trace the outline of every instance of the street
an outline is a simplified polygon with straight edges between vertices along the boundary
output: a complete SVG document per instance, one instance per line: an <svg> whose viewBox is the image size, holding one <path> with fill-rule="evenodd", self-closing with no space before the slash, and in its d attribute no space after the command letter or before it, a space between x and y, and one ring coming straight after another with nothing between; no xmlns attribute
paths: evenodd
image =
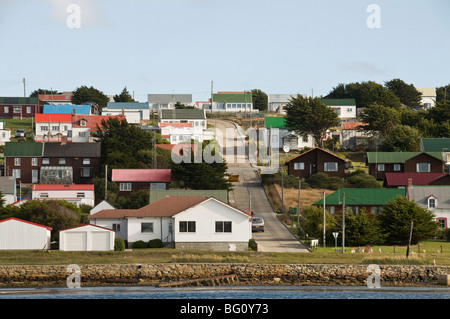
<svg viewBox="0 0 450 319"><path fill-rule="evenodd" d="M255 215L263 218L265 223L265 232L253 233L253 237L258 245L258 251L275 252L309 252L308 248L294 236L286 226L277 218L259 178L257 168L252 166L248 158L247 152L240 151L245 145L245 139L242 131L238 128L234 134L225 134L225 130L231 130L236 129L235 124L231 122L222 120L208 120L210 124L214 125L216 130L221 130L223 139L217 139L221 146L228 164L228 173L239 175L239 182L233 182L233 189L229 194L230 204L244 211L251 209Z"/></svg>

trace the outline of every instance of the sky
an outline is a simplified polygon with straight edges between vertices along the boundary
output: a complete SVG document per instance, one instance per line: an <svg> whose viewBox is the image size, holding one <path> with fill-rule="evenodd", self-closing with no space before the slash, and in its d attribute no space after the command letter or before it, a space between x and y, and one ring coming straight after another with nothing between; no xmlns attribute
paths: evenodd
<svg viewBox="0 0 450 319"><path fill-rule="evenodd" d="M239 91L259 89L268 94L307 94L315 96L325 95L340 83L372 81L382 84L397 77L416 87L437 87L450 84L450 0L178 0L0 0L0 96L24 96L24 78L26 96L38 88L71 91L83 85L92 86L109 95L119 94L125 86L139 102L147 102L147 94L193 94L193 101L204 101L210 97L211 91Z"/></svg>

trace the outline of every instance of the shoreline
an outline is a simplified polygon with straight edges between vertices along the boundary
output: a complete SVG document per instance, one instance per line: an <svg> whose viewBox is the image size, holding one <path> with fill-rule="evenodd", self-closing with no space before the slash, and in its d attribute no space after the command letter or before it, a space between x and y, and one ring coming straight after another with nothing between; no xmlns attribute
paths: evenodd
<svg viewBox="0 0 450 319"><path fill-rule="evenodd" d="M272 264L214 263L178 263L176 264L123 264L101 265L81 265L75 272L73 265L31 266L0 266L0 288L37 288L66 287L78 278L80 285L87 287L102 286L145 286L168 287L243 286L366 286L369 282L377 282L382 286L438 287L438 275L450 274L450 266L392 265L353 265L331 264Z"/></svg>

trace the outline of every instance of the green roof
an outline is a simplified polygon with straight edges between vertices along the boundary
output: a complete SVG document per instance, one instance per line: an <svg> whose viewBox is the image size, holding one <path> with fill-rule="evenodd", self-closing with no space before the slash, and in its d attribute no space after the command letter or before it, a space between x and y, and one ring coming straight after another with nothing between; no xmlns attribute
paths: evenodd
<svg viewBox="0 0 450 319"><path fill-rule="evenodd" d="M414 157L423 153L427 154L433 157L443 161L443 152L367 152L367 163L402 163Z"/></svg>
<svg viewBox="0 0 450 319"><path fill-rule="evenodd" d="M220 103L252 103L252 94L253 93L250 92L246 93L221 93L213 94L213 102Z"/></svg>
<svg viewBox="0 0 450 319"><path fill-rule="evenodd" d="M205 119L205 114L204 110L194 109L164 109L162 110L161 111L161 119Z"/></svg>
<svg viewBox="0 0 450 319"><path fill-rule="evenodd" d="M342 193L345 192L345 205L384 205L390 200L394 199L398 196L405 196L405 189L389 188L344 188L336 191L329 195L325 199L325 205L342 205ZM323 198L313 204L314 205L323 205Z"/></svg>
<svg viewBox="0 0 450 319"><path fill-rule="evenodd" d="M35 142L7 142L5 144L5 148L4 157L36 157L43 156L43 143Z"/></svg>
<svg viewBox="0 0 450 319"><path fill-rule="evenodd" d="M420 142L421 150L427 152L450 152L450 138L422 138Z"/></svg>
<svg viewBox="0 0 450 319"><path fill-rule="evenodd" d="M228 203L228 190L196 190L174 189L170 189L168 190L152 190L150 193L150 203L160 199L167 196L198 196L213 197L222 201Z"/></svg>
<svg viewBox="0 0 450 319"><path fill-rule="evenodd" d="M265 128L276 128L281 129L286 128L286 124L285 117L265 117L264 122L265 120Z"/></svg>
<svg viewBox="0 0 450 319"><path fill-rule="evenodd" d="M355 99L351 99L319 99L321 103L322 103L328 106L355 106L356 104L356 103Z"/></svg>
<svg viewBox="0 0 450 319"><path fill-rule="evenodd" d="M37 97L0 97L0 104L22 105L33 104L38 104L38 100L39 101Z"/></svg>

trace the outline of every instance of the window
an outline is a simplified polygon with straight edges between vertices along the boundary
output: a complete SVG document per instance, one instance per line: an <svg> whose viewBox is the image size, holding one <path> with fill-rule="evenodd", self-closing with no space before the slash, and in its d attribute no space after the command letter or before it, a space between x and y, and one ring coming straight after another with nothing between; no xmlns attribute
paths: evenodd
<svg viewBox="0 0 450 319"><path fill-rule="evenodd" d="M83 164L85 165L89 165L90 163L90 158L83 158Z"/></svg>
<svg viewBox="0 0 450 319"><path fill-rule="evenodd" d="M81 177L92 177L92 168L88 167L82 167L81 170Z"/></svg>
<svg viewBox="0 0 450 319"><path fill-rule="evenodd" d="M63 127L63 131L68 131L68 125L64 125Z"/></svg>
<svg viewBox="0 0 450 319"><path fill-rule="evenodd" d="M51 127L52 131L59 131L59 126L55 125L57 126L54 125L52 126Z"/></svg>
<svg viewBox="0 0 450 319"><path fill-rule="evenodd" d="M150 185L150 189L153 190L166 190L166 184L164 183L151 183Z"/></svg>
<svg viewBox="0 0 450 319"><path fill-rule="evenodd" d="M43 198L48 198L48 193L40 193L40 197Z"/></svg>
<svg viewBox="0 0 450 319"><path fill-rule="evenodd" d="M13 169L12 172L13 177L16 178L21 178L21 170L19 169Z"/></svg>
<svg viewBox="0 0 450 319"><path fill-rule="evenodd" d="M38 158L32 158L31 161L31 165L33 166L37 166L38 164Z"/></svg>
<svg viewBox="0 0 450 319"><path fill-rule="evenodd" d="M66 164L66 159L64 158L59 158L58 163L59 164Z"/></svg>
<svg viewBox="0 0 450 319"><path fill-rule="evenodd" d="M131 191L131 183L120 183L119 188L120 186L120 191Z"/></svg>
<svg viewBox="0 0 450 319"><path fill-rule="evenodd" d="M77 198L85 198L85 193L83 192L78 192L77 194Z"/></svg>
<svg viewBox="0 0 450 319"><path fill-rule="evenodd" d="M79 137L87 137L87 132L79 132Z"/></svg>
<svg viewBox="0 0 450 319"><path fill-rule="evenodd" d="M42 160L42 164L47 164L48 166L49 162L49 158L43 158Z"/></svg>
<svg viewBox="0 0 450 319"><path fill-rule="evenodd" d="M385 164L378 164L377 166L377 170L380 171L385 171Z"/></svg>
<svg viewBox="0 0 450 319"><path fill-rule="evenodd" d="M48 131L48 126L44 125L41 125L40 128L41 131Z"/></svg>
<svg viewBox="0 0 450 319"><path fill-rule="evenodd" d="M21 158L14 158L14 165L16 166L20 166L21 164Z"/></svg>
<svg viewBox="0 0 450 319"><path fill-rule="evenodd" d="M304 170L305 168L305 164L304 162L300 162L298 163L294 163L294 170Z"/></svg>
<svg viewBox="0 0 450 319"><path fill-rule="evenodd" d="M440 227L446 229L447 227L447 219L445 218L437 218L437 221Z"/></svg>
<svg viewBox="0 0 450 319"><path fill-rule="evenodd" d="M394 167L394 171L400 171L401 169L401 164L394 164L393 169Z"/></svg>
<svg viewBox="0 0 450 319"><path fill-rule="evenodd" d="M338 171L338 163L336 162L325 162L324 165L324 171Z"/></svg>
<svg viewBox="0 0 450 319"><path fill-rule="evenodd" d="M23 108L20 107L13 107L13 112L16 113L21 113L21 109Z"/></svg>
<svg viewBox="0 0 450 319"><path fill-rule="evenodd" d="M26 109L26 113L31 113L31 107L27 106Z"/></svg>
<svg viewBox="0 0 450 319"><path fill-rule="evenodd" d="M86 126L86 120L80 120L80 126Z"/></svg>
<svg viewBox="0 0 450 319"><path fill-rule="evenodd" d="M116 232L120 232L120 224L113 223L112 225L112 229L116 231Z"/></svg>
<svg viewBox="0 0 450 319"><path fill-rule="evenodd" d="M10 107L6 106L4 108L4 113L9 113L9 108Z"/></svg>
<svg viewBox="0 0 450 319"><path fill-rule="evenodd" d="M153 223L141 223L141 233L153 233Z"/></svg>
<svg viewBox="0 0 450 319"><path fill-rule="evenodd" d="M416 171L419 172L430 172L431 165L429 164L431 163L417 163L416 166Z"/></svg>
<svg viewBox="0 0 450 319"><path fill-rule="evenodd" d="M427 204L428 208L436 208L437 206L437 199L433 196L429 196L427 200Z"/></svg>
<svg viewBox="0 0 450 319"><path fill-rule="evenodd" d="M226 233L231 233L232 231L232 222L230 221L216 221L215 224L215 232Z"/></svg>
<svg viewBox="0 0 450 319"><path fill-rule="evenodd" d="M196 230L196 222L194 221L180 221L179 224L179 231L182 232L195 232Z"/></svg>

